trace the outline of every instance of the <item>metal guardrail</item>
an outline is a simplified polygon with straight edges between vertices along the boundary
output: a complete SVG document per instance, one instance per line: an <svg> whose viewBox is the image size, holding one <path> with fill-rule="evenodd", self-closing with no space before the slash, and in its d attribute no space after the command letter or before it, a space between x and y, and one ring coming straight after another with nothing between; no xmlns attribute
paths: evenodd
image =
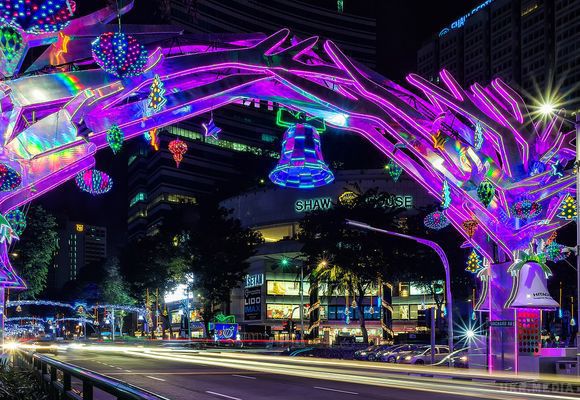
<svg viewBox="0 0 580 400"><path fill-rule="evenodd" d="M163 397L115 379L104 376L93 371L62 362L40 354L27 351L20 349L16 349L11 357L13 365L34 370L43 388L51 400L62 400L66 399L79 400L93 400L95 387L119 400L170 400ZM79 383L80 388L73 388L73 378Z"/></svg>

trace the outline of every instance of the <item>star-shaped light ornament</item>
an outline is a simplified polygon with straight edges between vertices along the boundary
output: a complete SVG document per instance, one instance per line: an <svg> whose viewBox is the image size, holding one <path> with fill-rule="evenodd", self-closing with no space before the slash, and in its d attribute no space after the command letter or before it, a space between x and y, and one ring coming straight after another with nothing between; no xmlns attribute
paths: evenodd
<svg viewBox="0 0 580 400"><path fill-rule="evenodd" d="M447 137L446 137L439 131L437 131L437 133L433 135L432 134L433 147L438 150L443 151L444 151L444 146L447 141Z"/></svg>
<svg viewBox="0 0 580 400"><path fill-rule="evenodd" d="M215 139L216 140L218 140L218 135L221 131L221 128L217 127L215 124L213 117L211 117L209 122L206 124L207 123L202 123L203 128L204 126L205 133L205 137L211 137Z"/></svg>

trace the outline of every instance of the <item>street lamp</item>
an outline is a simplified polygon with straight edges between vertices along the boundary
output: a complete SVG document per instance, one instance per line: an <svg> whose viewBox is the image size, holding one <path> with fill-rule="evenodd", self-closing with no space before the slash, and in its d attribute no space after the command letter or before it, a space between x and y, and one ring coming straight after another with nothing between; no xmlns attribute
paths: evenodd
<svg viewBox="0 0 580 400"><path fill-rule="evenodd" d="M373 227L365 223L350 220L346 220L347 225L349 225L364 229L382 233L389 235L412 240L430 247L438 254L444 267L445 274L447 306L448 334L448 345L450 353L453 352L453 307L451 291L450 266L446 255L441 247L436 243L432 241L412 236Z"/></svg>
<svg viewBox="0 0 580 400"><path fill-rule="evenodd" d="M556 110L555 105L550 102L545 102L539 106L539 112L543 114L545 117L552 116L556 116L575 126L575 135L576 157L574 167L576 174L576 230L577 236L575 253L576 251L577 290L577 294L576 298L580 300L580 114L577 110L575 114L575 121L566 118L560 115ZM577 348L577 374L580 375L580 328L577 332L576 342ZM577 321L580 321L580 307L577 307Z"/></svg>

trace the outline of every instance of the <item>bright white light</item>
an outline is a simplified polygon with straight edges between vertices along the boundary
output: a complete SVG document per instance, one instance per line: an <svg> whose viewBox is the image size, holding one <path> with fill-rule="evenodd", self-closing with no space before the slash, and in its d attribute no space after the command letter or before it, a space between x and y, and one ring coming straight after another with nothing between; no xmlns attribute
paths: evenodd
<svg viewBox="0 0 580 400"><path fill-rule="evenodd" d="M337 113L325 118L326 122L332 125L341 126L341 127L346 125L347 123L348 115L341 113Z"/></svg>
<svg viewBox="0 0 580 400"><path fill-rule="evenodd" d="M474 338L476 334L472 329L470 329L466 331L465 335L468 340Z"/></svg>
<svg viewBox="0 0 580 400"><path fill-rule="evenodd" d="M553 114L555 111L555 105L549 102L547 102L540 105L539 110L540 113L546 116Z"/></svg>

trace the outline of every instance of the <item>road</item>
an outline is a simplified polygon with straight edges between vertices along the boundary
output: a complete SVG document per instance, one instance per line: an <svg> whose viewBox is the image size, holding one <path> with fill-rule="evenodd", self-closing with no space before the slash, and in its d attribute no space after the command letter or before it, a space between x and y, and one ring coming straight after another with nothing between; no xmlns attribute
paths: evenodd
<svg viewBox="0 0 580 400"><path fill-rule="evenodd" d="M362 362L272 356L249 353L206 351L171 351L159 349L140 349L105 351L71 349L59 353L56 358L124 381L174 400L214 400L218 399L243 400L253 400L318 399L322 400L393 399L410 400L414 399L445 400L478 398L501 399L543 399L566 400L579 398L571 394L546 395L539 393L530 395L507 390L490 382L474 382L452 379L443 372L435 377L427 377L403 375L383 364Z"/></svg>

